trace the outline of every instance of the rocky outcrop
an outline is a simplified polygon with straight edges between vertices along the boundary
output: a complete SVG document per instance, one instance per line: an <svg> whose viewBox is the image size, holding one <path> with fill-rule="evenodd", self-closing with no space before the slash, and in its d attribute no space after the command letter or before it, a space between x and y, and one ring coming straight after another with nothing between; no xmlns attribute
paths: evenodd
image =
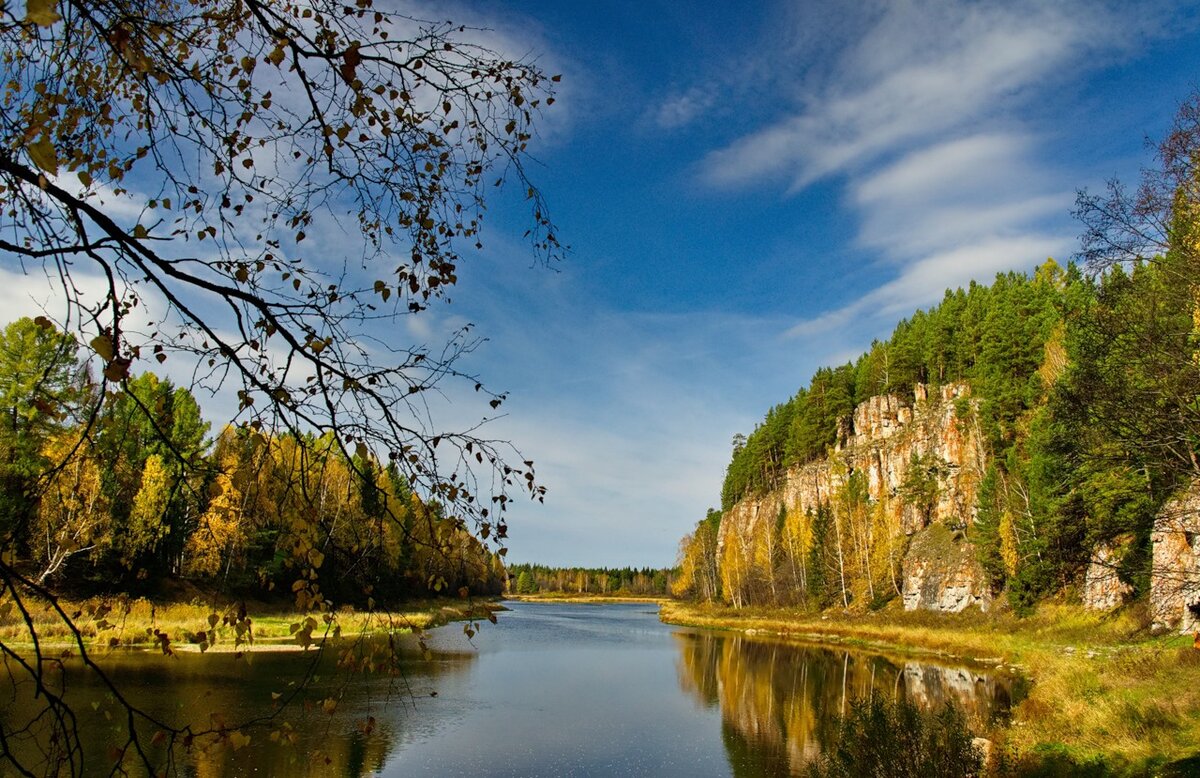
<svg viewBox="0 0 1200 778"><path fill-rule="evenodd" d="M1189 632L1200 629L1200 481L1195 481L1187 492L1168 502L1156 518L1151 538L1152 548L1152 559L1150 593L1150 611L1155 626Z"/></svg>
<svg viewBox="0 0 1200 778"><path fill-rule="evenodd" d="M958 383L942 386L932 402L924 385L917 385L912 405L898 397L890 395L872 397L855 408L852 433L837 451L849 470L866 470L871 500L892 502L905 534L912 535L932 521L951 524L971 524L975 516L977 487L983 471L983 450L973 412L959 418L959 408L973 409L967 385ZM896 499L905 480L914 454L942 470L938 475L937 502L928 516L916 507Z"/></svg>
<svg viewBox="0 0 1200 778"><path fill-rule="evenodd" d="M1133 590L1129 584L1121 580L1118 574L1118 568L1122 558L1132 542L1132 538L1122 538L1110 543L1102 543L1095 548L1085 573L1082 603L1085 608L1097 611L1111 611L1122 605Z"/></svg>
<svg viewBox="0 0 1200 778"><path fill-rule="evenodd" d="M840 438L829 457L789 469L778 489L765 495L743 499L723 514L718 545L723 549L733 542L749 547L746 539L756 537L783 515L814 514L821 505L834 505L837 495L853 473L863 472L872 509L881 509L889 543L899 549L932 524L962 530L975 521L978 490L986 465L984 447L975 412L976 405L966 384L954 383L931 390L921 384L915 388L913 401L891 395L875 396L856 406L852 418L839 425ZM984 602L987 586L967 540L952 561L916 556L904 566L906 581L911 575L914 607L953 610ZM930 501L921 504L905 495L905 487L912 464L918 462L937 482ZM905 582L905 603L911 599Z"/></svg>
<svg viewBox="0 0 1200 778"><path fill-rule="evenodd" d="M933 610L945 612L960 612L971 606L976 606L985 611L990 607L992 599L986 575L977 558L974 546L958 532L951 530L943 524L934 524L924 529L913 538L903 562L903 605L905 610Z"/></svg>

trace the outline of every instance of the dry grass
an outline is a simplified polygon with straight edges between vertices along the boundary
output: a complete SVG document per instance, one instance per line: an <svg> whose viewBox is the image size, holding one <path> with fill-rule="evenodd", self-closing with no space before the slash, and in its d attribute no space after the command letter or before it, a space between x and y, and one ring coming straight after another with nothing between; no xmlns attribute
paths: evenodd
<svg viewBox="0 0 1200 778"><path fill-rule="evenodd" d="M814 615L779 609L737 611L719 606L667 603L662 607L662 618L669 623L744 631L757 631L826 642L847 643L894 652L931 654L1012 667L1021 671L1032 683L1028 696L1015 707L1011 726L1000 734L1012 758L1019 759L1040 744L1061 744L1080 761L1099 756L1114 766L1128 767L1193 755L1200 745L1200 651L1193 650L1189 635L1150 636L1138 612L1132 609L1105 618L1066 604L1044 604L1034 615L1021 619L1009 613L993 614L969 613L953 615L889 611L867 615L838 614Z"/></svg>
<svg viewBox="0 0 1200 778"><path fill-rule="evenodd" d="M43 648L62 648L75 646L75 628L88 648L161 646L160 635L165 634L174 649L241 650L252 644L258 649L277 648L290 644L299 646L298 632L304 632L306 619L312 619L311 637L315 639L338 630L341 634L417 632L457 620L484 619L499 606L489 600L430 600L410 602L401 610L364 612L344 607L333 613L300 613L277 604L247 603L243 614L250 622L239 640L236 624L243 615L241 602L188 602L156 603L146 599L118 596L57 603L72 620L71 625L48 603L25 601L29 622L10 604L0 603L0 642L18 649L32 645L31 626Z"/></svg>

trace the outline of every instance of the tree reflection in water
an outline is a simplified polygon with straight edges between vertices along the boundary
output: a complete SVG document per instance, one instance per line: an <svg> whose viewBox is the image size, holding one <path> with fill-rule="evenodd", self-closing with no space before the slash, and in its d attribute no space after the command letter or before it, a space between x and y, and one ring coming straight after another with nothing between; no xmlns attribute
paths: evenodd
<svg viewBox="0 0 1200 778"><path fill-rule="evenodd" d="M675 632L679 653L677 665L681 687L704 707L720 707L726 752L734 775L773 775L797 773L819 756L826 744L834 742L840 718L846 714L854 700L883 694L889 699L907 699L922 710L931 711L950 703L958 706L975 732L1007 714L1012 703L1013 679L1004 675L986 674L969 668L886 658L879 655L765 639L698 632Z"/></svg>
<svg viewBox="0 0 1200 778"><path fill-rule="evenodd" d="M395 756L398 746L429 722L414 707L436 690L439 680L465 672L478 657L474 651L439 651L427 662L415 642L406 638L395 654L378 640L348 641L319 653L251 650L243 654L186 654L168 658L154 652L115 651L102 658L106 670L132 702L160 720L210 733L187 745L179 743L168 758L167 745L151 731L142 732L154 762L163 764L170 773L204 778L231 775L358 776L379 774ZM111 694L97 683L94 674L81 672L75 659L63 661L57 690L65 694L76 712L86 774L120 773L112 746L127 723ZM37 764L36 754L48 748L33 716L38 710L25 676L8 674L0 664L0 717L10 730L23 721L23 736L9 743L24 750L27 763ZM285 708L280 706L296 689L281 679L304 677L304 667L310 667L309 683ZM382 657L376 666L346 668L350 656L361 658ZM123 761L133 776L143 774L130 758ZM247 722L256 722L237 732L229 728Z"/></svg>

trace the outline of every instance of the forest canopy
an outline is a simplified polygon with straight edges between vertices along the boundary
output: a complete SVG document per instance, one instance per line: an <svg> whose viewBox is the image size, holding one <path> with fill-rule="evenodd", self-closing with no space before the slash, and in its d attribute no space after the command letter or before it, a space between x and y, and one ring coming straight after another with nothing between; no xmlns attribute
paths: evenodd
<svg viewBox="0 0 1200 778"><path fill-rule="evenodd" d="M328 595L340 602L394 602L401 596L464 589L478 593L498 593L504 584L502 560L446 515L444 505L424 502L411 490L395 464L381 465L375 458L349 459L329 434L299 438L287 432L265 438L244 427L226 426L213 437L192 392L148 372L126 380L125 390L100 403L95 396L99 389L69 336L25 318L9 324L0 335L0 354L6 377L0 391L5 417L16 421L0 430L0 451L11 452L0 468L7 509L3 527L11 562L39 583L83 593L153 591L164 579L185 579L232 593L290 591L293 581L308 569L321 570L326 589L313 585L305 605L317 605Z"/></svg>

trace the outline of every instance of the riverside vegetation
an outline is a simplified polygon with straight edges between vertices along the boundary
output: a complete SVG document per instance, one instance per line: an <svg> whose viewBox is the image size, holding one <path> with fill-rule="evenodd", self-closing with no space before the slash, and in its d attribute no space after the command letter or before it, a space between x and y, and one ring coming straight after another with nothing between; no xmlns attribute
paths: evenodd
<svg viewBox="0 0 1200 778"><path fill-rule="evenodd" d="M0 331L0 405L11 422L0 431L0 446L10 454L0 466L5 510L0 528L11 564L39 585L52 585L68 594L153 592L171 580L182 580L204 589L238 593L302 595L300 609L330 600L367 607L433 593L496 594L503 588L504 569L498 554L485 548L461 523L446 517L442 504L418 498L394 464L383 466L366 453L348 456L330 435L267 435L252 429L227 427L210 440L210 428L191 392L147 372L128 380L125 389L100 402L100 391L73 339L48 324L25 318ZM296 579L317 568L329 574L327 586L295 587Z"/></svg>
<svg viewBox="0 0 1200 778"><path fill-rule="evenodd" d="M752 434L735 437L719 510L712 510L682 542L674 593L692 604L669 606L663 618L679 623L752 629L948 653L1020 666L1034 684L1001 739L1015 764L1040 754L1044 764L1079 770L1140 769L1194 755L1200 739L1200 656L1190 634L1200 613L1200 458L1200 95L1184 104L1159 150L1159 165L1133 194L1114 183L1103 198L1080 194L1077 211L1086 228L1078 265L1048 260L1031 274L1002 273L991 284L947 291L941 303L906 319L853 363L818 370L809 385L770 411Z"/></svg>

